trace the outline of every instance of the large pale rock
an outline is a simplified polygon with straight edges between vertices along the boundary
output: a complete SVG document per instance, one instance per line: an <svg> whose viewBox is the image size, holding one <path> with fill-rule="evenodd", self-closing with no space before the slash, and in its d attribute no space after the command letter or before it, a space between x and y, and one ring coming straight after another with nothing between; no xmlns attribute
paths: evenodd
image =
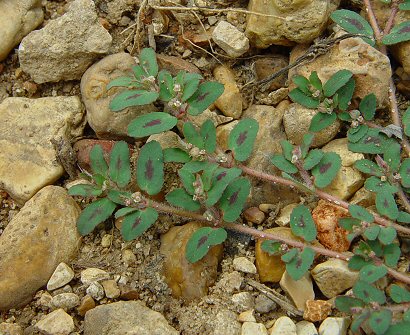
<svg viewBox="0 0 410 335"><path fill-rule="evenodd" d="M280 285L283 290L290 296L295 305L299 310L304 311L306 306L306 301L315 299L315 293L314 293L312 281L308 272L300 279L296 281L289 275L287 271L285 271L280 281Z"/></svg>
<svg viewBox="0 0 410 335"><path fill-rule="evenodd" d="M336 334L341 335L346 335L350 322L348 318L333 317L329 317L324 320L321 324L319 328L319 335L332 335Z"/></svg>
<svg viewBox="0 0 410 335"><path fill-rule="evenodd" d="M283 117L283 122L286 134L288 139L295 144L299 145L302 141L303 137L309 130L312 118L318 113L316 110L309 109L297 103L292 103L286 110ZM337 119L334 123L318 132L314 132L315 135L311 145L313 147L318 147L323 145L330 141L338 134L341 124Z"/></svg>
<svg viewBox="0 0 410 335"><path fill-rule="evenodd" d="M220 21L213 31L212 36L213 41L227 53L231 57L239 57L249 50L249 41L243 32L239 31L235 26L225 21Z"/></svg>
<svg viewBox="0 0 410 335"><path fill-rule="evenodd" d="M108 52L112 42L110 34L103 28L99 22L95 6L94 1L90 0L75 0L71 5L68 12L62 16L49 22L43 29L32 32L23 39L19 48L19 58L22 69L30 75L36 83L55 82L62 80L68 80L79 79L84 72L93 61L100 56Z"/></svg>
<svg viewBox="0 0 410 335"><path fill-rule="evenodd" d="M63 143L69 143L71 139L81 135L85 124L84 113L79 97L52 97L33 99L12 97L5 99L0 105L0 188L4 189L21 205L40 189L46 185L53 183L63 175L64 170L58 161L58 149L53 145L52 140L59 141L63 139Z"/></svg>
<svg viewBox="0 0 410 335"><path fill-rule="evenodd" d="M249 322L244 322L242 326L241 333L241 335L268 335L268 333L266 328L263 323Z"/></svg>
<svg viewBox="0 0 410 335"><path fill-rule="evenodd" d="M296 325L297 335L317 335L317 333L318 333L314 324L310 322L304 320L296 323Z"/></svg>
<svg viewBox="0 0 410 335"><path fill-rule="evenodd" d="M69 262L76 253L79 245L80 239L76 225L80 210L76 203L63 188L55 186L47 186L30 199L20 211L9 223L0 237L0 310L6 310L20 306L28 302L38 289L46 284L48 280L60 262Z"/></svg>
<svg viewBox="0 0 410 335"><path fill-rule="evenodd" d="M2 18L0 21L0 32L1 36L0 51L0 61L4 60L8 54L21 40L25 36L42 23L44 17L41 5L41 0L2 0L0 3L0 11Z"/></svg>
<svg viewBox="0 0 410 335"><path fill-rule="evenodd" d="M290 318L286 316L282 316L277 319L274 324L270 331L269 335L297 335L296 330L296 326L294 322Z"/></svg>
<svg viewBox="0 0 410 335"><path fill-rule="evenodd" d="M130 107L118 112L112 112L109 107L109 103L113 99L115 95L124 90L124 88L113 88L109 90L106 89L107 84L112 80L120 76L131 75L131 67L136 65L134 58L130 55L126 53L120 53L107 56L98 62L92 65L83 75L81 81L81 90L82 96L87 112L87 118L88 122L99 138L108 138L112 139L116 137L120 138L128 135L128 124L138 116L155 110L152 104L147 105Z"/></svg>
<svg viewBox="0 0 410 335"><path fill-rule="evenodd" d="M114 335L135 334L166 335L176 335L180 333L169 325L163 315L145 306L142 302L137 301L119 302L98 306L90 310L85 314L84 325L84 335Z"/></svg>
<svg viewBox="0 0 410 335"><path fill-rule="evenodd" d="M334 259L330 259L318 265L311 270L311 274L316 283L323 294L328 298L332 298L352 287L357 280L359 275L357 271L353 271L348 268L347 262L342 260Z"/></svg>
<svg viewBox="0 0 410 335"><path fill-rule="evenodd" d="M172 291L172 294L176 297L182 297L188 301L202 297L206 295L208 291L208 287L214 284L216 277L218 264L222 256L223 250L223 246L219 245L212 247L204 258L195 263L191 263L186 259L185 252L186 244L193 233L203 225L197 222L191 222L182 226L177 226L173 227L165 234L161 236L161 246L160 251L164 258L164 272L165 280Z"/></svg>
<svg viewBox="0 0 410 335"><path fill-rule="evenodd" d="M324 152L333 152L337 153L340 157L342 166L348 167L353 166L353 165L357 160L364 159L364 155L361 153L357 153L353 152L348 149L348 139L346 138L339 138L341 139L337 139L333 140L321 148Z"/></svg>
<svg viewBox="0 0 410 335"><path fill-rule="evenodd" d="M287 139L282 129L282 117L289 103L286 99L276 107L261 105L254 105L244 111L242 117L255 119L259 124L259 128L251 156L246 162L247 166L256 170L272 174L278 174L278 170L273 165L270 161L271 154L281 152L280 140ZM248 203L251 205L258 205L261 203L276 203L280 201L285 204L298 201L298 194L288 187L260 181L253 178L251 181L253 186L252 191L252 196ZM228 137L230 132L238 122L231 122L231 123L217 127L217 140L220 147L225 150L227 149Z"/></svg>
<svg viewBox="0 0 410 335"><path fill-rule="evenodd" d="M36 323L35 328L43 334L54 335L68 335L75 330L74 322L71 316L62 309L57 310L52 312L44 317L38 322Z"/></svg>
<svg viewBox="0 0 410 335"><path fill-rule="evenodd" d="M268 17L257 15L249 15L245 33L256 47L261 48L266 48L273 44L278 45L292 45L292 42L303 43L308 43L312 41L321 34L326 27L331 11L331 1L327 0L298 0L294 1L278 0L249 0L248 10L252 11L272 15L277 17Z"/></svg>
<svg viewBox="0 0 410 335"><path fill-rule="evenodd" d="M312 71L316 71L320 79L325 82L334 74L339 70L346 69L352 72L356 83L353 99L357 98L361 99L373 92L376 96L379 107L388 105L389 80L392 74L389 58L365 42L360 38L348 38L337 43L325 54L302 66L295 67L290 70L288 75L289 79L296 75L302 75L308 78ZM291 51L290 62L292 62L305 53L307 49L307 45L298 45ZM295 86L292 82L289 89L293 89Z"/></svg>

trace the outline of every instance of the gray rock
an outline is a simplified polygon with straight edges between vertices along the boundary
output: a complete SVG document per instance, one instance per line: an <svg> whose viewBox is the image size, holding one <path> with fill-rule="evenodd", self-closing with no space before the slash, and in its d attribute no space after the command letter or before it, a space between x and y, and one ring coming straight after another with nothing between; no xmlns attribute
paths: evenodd
<svg viewBox="0 0 410 335"><path fill-rule="evenodd" d="M349 319L345 318L329 317L324 320L321 324L319 328L319 335L346 335L349 324Z"/></svg>
<svg viewBox="0 0 410 335"><path fill-rule="evenodd" d="M110 274L107 272L103 270L96 268L88 268L84 270L82 270L80 275L80 279L83 284L87 286L94 282L105 280L110 278Z"/></svg>
<svg viewBox="0 0 410 335"><path fill-rule="evenodd" d="M112 139L116 137L120 138L128 136L128 126L130 122L140 115L156 110L152 104L147 105L130 107L118 112L112 112L108 105L117 93L124 90L124 88L113 88L107 91L106 87L109 82L115 78L131 74L131 67L136 65L134 58L130 55L126 53L117 53L106 57L91 66L84 74L81 79L81 90L82 96L87 112L87 118L88 122L99 138L107 138Z"/></svg>
<svg viewBox="0 0 410 335"><path fill-rule="evenodd" d="M103 286L100 283L96 282L92 282L88 287L86 290L86 293L96 300L98 301L104 298L105 294Z"/></svg>
<svg viewBox="0 0 410 335"><path fill-rule="evenodd" d="M229 23L225 21L220 21L213 31L212 36L212 40L220 47L231 57L239 57L249 50L249 41L243 32L239 31L236 27Z"/></svg>
<svg viewBox="0 0 410 335"><path fill-rule="evenodd" d="M314 300L315 296L312 281L308 272L300 279L296 281L291 278L287 271L285 271L280 281L280 285L283 290L290 296L298 310L305 311L305 305L307 300Z"/></svg>
<svg viewBox="0 0 410 335"><path fill-rule="evenodd" d="M235 270L240 271L245 273L256 274L257 270L256 271L256 266L248 259L245 257L236 257L233 261L233 265L235 269Z"/></svg>
<svg viewBox="0 0 410 335"><path fill-rule="evenodd" d="M267 329L266 328L262 323L250 322L244 322L242 326L241 335L268 335Z"/></svg>
<svg viewBox="0 0 410 335"><path fill-rule="evenodd" d="M23 39L19 48L19 56L20 64L24 72L28 73L36 83L55 82L62 80L68 80L79 79L84 72L92 63L98 57L108 52L112 42L111 35L100 25L93 0L75 0L70 6L68 12L62 16L49 22L45 27L40 30L32 32Z"/></svg>
<svg viewBox="0 0 410 335"><path fill-rule="evenodd" d="M4 60L12 49L21 41L21 39L42 23L44 15L41 4L41 0L2 0L0 3L0 11L2 18L0 21L0 33L2 37L0 45L0 61Z"/></svg>
<svg viewBox="0 0 410 335"><path fill-rule="evenodd" d="M263 294L261 294L257 296L255 300L255 309L257 312L262 314L267 313L276 309L277 308L277 304L272 300Z"/></svg>
<svg viewBox="0 0 410 335"><path fill-rule="evenodd" d="M76 225L80 210L76 203L63 188L55 186L47 186L40 191L30 200L25 205L11 220L0 237L0 282L0 310L6 310L20 306L28 302L38 289L46 284L52 273L60 262L69 262L77 252L80 240Z"/></svg>
<svg viewBox="0 0 410 335"><path fill-rule="evenodd" d="M73 138L81 135L85 125L84 113L79 97L49 97L35 99L21 98L6 98L0 105L0 187L7 191L18 203L22 204L29 199L40 189L45 186L53 183L63 175L64 169L57 160L58 156L58 149L53 145L52 140L61 141L62 144L67 143Z"/></svg>
<svg viewBox="0 0 410 335"><path fill-rule="evenodd" d="M236 307L239 312L242 312L247 310L254 309L255 304L254 299L251 293L249 292L241 292L232 295L231 300Z"/></svg>
<svg viewBox="0 0 410 335"><path fill-rule="evenodd" d="M212 335L240 335L241 331L241 324L237 320L237 314L231 311L227 310L222 310L217 313L215 318L215 322L214 329Z"/></svg>
<svg viewBox="0 0 410 335"><path fill-rule="evenodd" d="M282 316L277 319L274 324L270 331L269 335L297 335L297 332L295 323L290 318L286 316Z"/></svg>
<svg viewBox="0 0 410 335"><path fill-rule="evenodd" d="M62 262L57 267L53 273L47 284L47 290L51 291L56 289L62 287L67 284L73 279L74 275L74 271L66 264Z"/></svg>
<svg viewBox="0 0 410 335"><path fill-rule="evenodd" d="M316 283L323 294L328 298L332 298L348 289L352 287L357 280L359 275L357 271L353 271L348 268L348 265L345 261L332 258L318 265L311 270L311 274Z"/></svg>
<svg viewBox="0 0 410 335"><path fill-rule="evenodd" d="M237 271L233 271L228 273L224 272L222 273L221 278L216 284L215 286L219 289L230 294L236 291L239 291L243 282L243 278L241 274Z"/></svg>
<svg viewBox="0 0 410 335"><path fill-rule="evenodd" d="M66 313L63 309L59 309L54 311L43 317L40 321L36 323L35 328L42 333L49 335L67 335L71 333L75 329L73 320L71 316Z"/></svg>
<svg viewBox="0 0 410 335"><path fill-rule="evenodd" d="M84 335L123 335L128 333L158 335L176 335L180 333L169 325L166 320L161 314L150 309L141 302L133 301L119 302L98 306L88 311L85 316L84 325Z"/></svg>
<svg viewBox="0 0 410 335"><path fill-rule="evenodd" d="M51 309L62 309L66 311L70 310L79 305L80 305L80 299L77 294L71 293L61 293L52 297L52 298L49 304L50 304Z"/></svg>

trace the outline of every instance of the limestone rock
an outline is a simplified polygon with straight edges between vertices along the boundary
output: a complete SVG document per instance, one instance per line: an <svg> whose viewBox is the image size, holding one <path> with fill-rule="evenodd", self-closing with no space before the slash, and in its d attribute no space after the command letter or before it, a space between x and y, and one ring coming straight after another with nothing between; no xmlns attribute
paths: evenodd
<svg viewBox="0 0 410 335"><path fill-rule="evenodd" d="M241 335L268 335L268 333L265 326L261 323L251 322L244 322L242 326Z"/></svg>
<svg viewBox="0 0 410 335"><path fill-rule="evenodd" d="M243 282L243 278L241 274L237 271L227 272L223 272L220 279L216 284L215 286L219 289L230 294L231 294L236 291L239 291L241 287Z"/></svg>
<svg viewBox="0 0 410 335"><path fill-rule="evenodd" d="M317 335L318 333L314 324L310 322L304 320L296 323L296 325L297 335Z"/></svg>
<svg viewBox="0 0 410 335"><path fill-rule="evenodd" d="M18 203L22 204L29 199L41 188L58 180L64 174L64 169L57 160L58 156L58 151L51 141L58 141L64 144L69 142L72 138L82 135L85 123L83 110L79 97L52 97L33 99L12 97L5 99L0 105L0 187L9 193ZM69 156L64 158L68 160Z"/></svg>
<svg viewBox="0 0 410 335"><path fill-rule="evenodd" d="M330 259L318 265L311 270L311 274L316 283L323 294L328 298L332 298L342 293L346 290L351 288L358 279L359 275L357 271L353 271L348 268L347 262L342 260L334 259Z"/></svg>
<svg viewBox="0 0 410 335"><path fill-rule="evenodd" d="M267 313L276 309L277 308L277 304L274 301L264 295L264 294L260 294L256 297L255 302L255 309L257 312L262 314Z"/></svg>
<svg viewBox="0 0 410 335"><path fill-rule="evenodd" d="M350 323L348 319L346 318L329 317L324 320L321 324L319 328L319 335L332 335L336 334L341 335L346 335L349 324Z"/></svg>
<svg viewBox="0 0 410 335"><path fill-rule="evenodd" d="M20 211L9 223L0 237L0 294L0 310L7 310L27 303L38 289L46 284L58 264L62 262L69 262L78 250L80 239L76 225L80 210L75 202L63 188L55 186L47 186L30 199Z"/></svg>
<svg viewBox="0 0 410 335"><path fill-rule="evenodd" d="M182 226L177 226L173 227L165 234L161 236L161 246L160 251L164 258L164 271L165 281L172 290L172 294L176 297L181 297L189 301L202 297L207 294L209 286L214 284L217 272L217 267L222 255L223 249L222 245L215 246L210 249L206 256L196 263L191 263L186 259L185 252L186 244L193 233L203 225L197 222L191 222Z"/></svg>
<svg viewBox="0 0 410 335"><path fill-rule="evenodd" d="M289 61L287 57L280 55L274 55L276 56L257 59L255 62L255 71L257 80L259 81L264 79L275 73L285 67L289 65ZM284 74L276 78L272 81L269 87L269 90L276 90L285 87L287 78Z"/></svg>
<svg viewBox="0 0 410 335"><path fill-rule="evenodd" d="M52 297L50 304L51 309L60 309L60 308L66 311L70 310L74 308L80 304L80 299L77 294L71 293L61 293Z"/></svg>
<svg viewBox="0 0 410 335"><path fill-rule="evenodd" d="M363 186L365 179L360 171L353 167L348 167L342 166L330 184L322 189L324 191L330 194L343 200L349 199L359 188Z"/></svg>
<svg viewBox="0 0 410 335"><path fill-rule="evenodd" d="M162 335L175 335L180 334L174 328L169 325L163 315L144 306L142 302L133 301L119 302L98 306L88 311L85 316L84 323L84 335L121 335L134 333Z"/></svg>
<svg viewBox="0 0 410 335"><path fill-rule="evenodd" d="M235 119L239 119L242 113L242 96L236 83L234 74L227 66L221 65L215 68L213 72L215 79L219 82L224 85L224 91L222 95L214 102L215 106L226 116L231 117Z"/></svg>
<svg viewBox="0 0 410 335"><path fill-rule="evenodd" d="M245 311L241 313L240 313L238 317L238 321L243 322L256 322L256 320L254 314L254 310L252 309L250 310Z"/></svg>
<svg viewBox="0 0 410 335"><path fill-rule="evenodd" d="M276 16L277 17L266 17L258 15L249 15L247 20L246 33L252 44L259 48L266 48L273 44L278 45L290 45L294 42L301 43L308 43L312 41L321 34L326 27L331 11L330 1L326 0L314 0L310 1L306 0L294 1L291 2L282 0L249 0L248 10L265 14Z"/></svg>
<svg viewBox="0 0 410 335"><path fill-rule="evenodd" d="M104 289L106 297L110 299L114 299L119 297L121 293L115 280L106 280L102 282L102 285Z"/></svg>
<svg viewBox="0 0 410 335"><path fill-rule="evenodd" d="M106 88L107 84L115 78L131 74L131 67L136 65L134 58L130 55L126 53L119 53L107 56L87 69L81 79L81 90L82 96L87 112L87 118L88 122L99 138L122 138L128 136L128 126L130 122L140 115L155 111L155 107L151 104L147 105L130 107L118 112L112 112L109 107L109 104L116 94L125 89L119 87L108 90Z"/></svg>
<svg viewBox="0 0 410 335"><path fill-rule="evenodd" d="M254 264L251 261L245 257L236 257L233 261L233 265L235 269L235 270L240 271L245 273L256 274L256 268Z"/></svg>
<svg viewBox="0 0 410 335"><path fill-rule="evenodd" d="M62 262L57 267L53 273L47 284L47 290L51 291L56 289L62 287L70 282L74 277L74 272L66 263Z"/></svg>
<svg viewBox="0 0 410 335"><path fill-rule="evenodd" d="M348 149L348 139L346 138L340 138L331 141L321 148L324 152L334 152L338 154L340 156L341 160L342 166L349 167L353 166L354 163L358 160L364 159L364 155L361 153L357 153L353 152Z"/></svg>
<svg viewBox="0 0 410 335"><path fill-rule="evenodd" d="M309 109L297 103L292 103L286 110L283 117L283 123L287 137L292 143L299 145L302 141L303 137L308 131L313 117L317 114L317 110ZM311 146L314 147L319 147L325 144L334 138L338 134L341 124L339 120L336 120L333 124L318 132L316 132Z"/></svg>
<svg viewBox="0 0 410 335"><path fill-rule="evenodd" d="M227 53L228 56L235 58L241 56L248 51L249 47L249 41L243 32L239 31L235 26L225 21L220 21L213 31L212 34L212 40Z"/></svg>
<svg viewBox="0 0 410 335"><path fill-rule="evenodd" d="M333 74L342 69L346 69L352 72L356 83L353 99L358 98L363 99L367 94L374 93L377 97L378 106L380 107L388 105L389 80L392 74L389 58L365 42L360 38L348 38L337 43L329 52L302 66L297 67L290 70L288 75L289 79L296 75L302 75L308 78L312 71L316 71L322 82L326 82ZM290 61L291 62L306 52L307 46L299 45L292 50ZM294 84L290 84L290 89L295 88Z"/></svg>
<svg viewBox="0 0 410 335"><path fill-rule="evenodd" d="M42 23L44 16L40 0L4 0L0 2L0 13L2 13L2 19L0 22L0 30L2 37L0 48L0 61L3 61L9 53L21 40L25 36Z"/></svg>
<svg viewBox="0 0 410 335"><path fill-rule="evenodd" d="M317 238L323 246L332 250L340 252L346 251L349 249L350 243L347 238L347 231L339 226L338 221L341 218L349 216L347 210L326 201L320 200L317 207L312 212L312 216L317 228Z"/></svg>
<svg viewBox="0 0 410 335"><path fill-rule="evenodd" d="M23 330L20 325L19 325L15 323L9 323L4 322L0 323L0 334L9 335L23 335Z"/></svg>
<svg viewBox="0 0 410 335"><path fill-rule="evenodd" d="M68 12L62 16L54 20L49 21L47 25L40 30L34 31L25 37L22 41L19 48L19 58L22 69L30 75L36 83L55 82L62 80L68 80L79 79L84 72L93 61L101 55L107 53L112 43L112 39L109 33L103 28L99 22L94 3L92 0L75 0L71 5Z"/></svg>
<svg viewBox="0 0 410 335"><path fill-rule="evenodd" d="M314 293L312 281L308 272L300 279L296 281L289 275L287 271L285 271L280 281L280 285L283 290L290 296L295 305L299 310L304 311L305 309L306 301L315 299L315 293Z"/></svg>
<svg viewBox="0 0 410 335"><path fill-rule="evenodd" d="M77 309L79 315L84 316L87 312L88 311L92 309L96 306L94 299L89 295L87 295L83 297L80 304Z"/></svg>
<svg viewBox="0 0 410 335"><path fill-rule="evenodd" d="M375 201L376 193L374 192L368 191L365 187L361 187L360 189L356 191L354 195L349 201L352 204L361 205L359 206L365 207L369 207L375 205Z"/></svg>
<svg viewBox="0 0 410 335"><path fill-rule="evenodd" d="M196 66L189 62L180 58L180 57L157 54L157 59L159 67L162 69L168 70L173 76L176 76L180 71L184 71L188 72L201 74L201 72Z"/></svg>
<svg viewBox="0 0 410 335"><path fill-rule="evenodd" d="M35 328L42 333L53 335L68 335L73 332L75 328L73 320L71 316L66 313L63 309L59 309L52 312L44 317L38 322L36 323Z"/></svg>
<svg viewBox="0 0 410 335"><path fill-rule="evenodd" d="M105 294L103 286L99 283L97 282L93 282L87 287L86 291L87 295L89 295L94 299L98 301L104 298Z"/></svg>
<svg viewBox="0 0 410 335"><path fill-rule="evenodd" d="M325 319L331 312L332 308L332 304L327 301L323 300L310 300L306 301L306 307L304 311L303 318L306 320L313 322L321 321Z"/></svg>
<svg viewBox="0 0 410 335"><path fill-rule="evenodd" d="M290 216L294 208L298 206L300 204L296 203L292 203L282 208L278 216L275 220L275 223L280 226L283 227L289 226L290 224Z"/></svg>
<svg viewBox="0 0 410 335"><path fill-rule="evenodd" d="M88 268L84 270L82 270L80 275L80 279L83 284L87 286L94 282L98 282L104 280L109 279L110 275L106 271L96 268Z"/></svg>
<svg viewBox="0 0 410 335"><path fill-rule="evenodd" d="M229 310L225 309L218 312L215 319L214 329L212 335L240 335L241 329L241 324L237 320L237 314Z"/></svg>
<svg viewBox="0 0 410 335"><path fill-rule="evenodd" d="M277 319L274 324L270 331L269 335L297 335L296 330L296 326L294 322L288 317L286 316L282 316Z"/></svg>
<svg viewBox="0 0 410 335"><path fill-rule="evenodd" d="M232 294L231 300L236 307L236 309L240 312L241 312L248 310L253 309L255 304L254 299L251 293L249 292L240 292L233 295Z"/></svg>

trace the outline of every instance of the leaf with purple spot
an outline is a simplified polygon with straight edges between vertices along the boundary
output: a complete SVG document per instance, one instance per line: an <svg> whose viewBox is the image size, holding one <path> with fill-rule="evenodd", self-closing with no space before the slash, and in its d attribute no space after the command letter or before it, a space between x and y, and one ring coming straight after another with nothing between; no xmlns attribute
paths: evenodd
<svg viewBox="0 0 410 335"><path fill-rule="evenodd" d="M408 41L410 40L410 21L406 21L397 25L392 28L391 32L382 38L382 43L386 45L391 45L403 42Z"/></svg>
<svg viewBox="0 0 410 335"><path fill-rule="evenodd" d="M215 151L216 147L216 129L214 123L209 119L202 124L200 131L200 134L202 138L204 144L204 148L207 153L212 153Z"/></svg>
<svg viewBox="0 0 410 335"><path fill-rule="evenodd" d="M186 101L188 104L188 114L195 116L200 114L209 107L212 103L216 101L219 96L224 92L224 86L217 82L205 82L200 84L198 88L192 96Z"/></svg>
<svg viewBox="0 0 410 335"><path fill-rule="evenodd" d="M154 50L151 48L145 48L141 50L139 57L140 65L149 76L153 76L155 77L158 73L158 66L156 58L156 54Z"/></svg>
<svg viewBox="0 0 410 335"><path fill-rule="evenodd" d="M409 158L405 158L407 159L404 159L400 167L399 172L401 179L401 184L405 187L407 188L410 187L410 160Z"/></svg>
<svg viewBox="0 0 410 335"><path fill-rule="evenodd" d="M223 212L223 217L224 221L229 222L234 222L240 215L243 209L245 203L249 195L251 186L249 180L245 178L238 178L231 182L227 187L223 193L219 201L219 205Z"/></svg>
<svg viewBox="0 0 410 335"><path fill-rule="evenodd" d="M240 121L233 129L230 134L228 140L228 148L232 150L234 154L234 158L238 161L244 161L249 158L252 152L253 147L257 134L259 127L258 123L256 120L249 118L245 118Z"/></svg>
<svg viewBox="0 0 410 335"><path fill-rule="evenodd" d="M341 159L339 155L333 152L328 152L323 155L321 160L312 170L312 174L315 178L314 183L317 187L322 188L328 186L333 180L336 176L341 166Z"/></svg>
<svg viewBox="0 0 410 335"><path fill-rule="evenodd" d="M162 149L160 145L157 141L150 141L143 146L140 151L137 162L137 182L142 191L146 191L149 195L153 195L158 193L161 189L164 181L163 160L163 154Z"/></svg>
<svg viewBox="0 0 410 335"><path fill-rule="evenodd" d="M121 229L121 233L125 241L130 241L140 236L152 226L156 221L158 217L158 212L154 209L149 207L143 210L139 210L126 215L123 219Z"/></svg>
<svg viewBox="0 0 410 335"><path fill-rule="evenodd" d="M129 183L131 178L130 158L130 153L128 145L125 141L120 141L115 143L110 155L109 174L110 179L114 182L120 187L125 187Z"/></svg>
<svg viewBox="0 0 410 335"><path fill-rule="evenodd" d="M385 189L380 189L376 194L376 202L375 200L377 210L380 214L385 216L389 218L389 219L396 220L399 214L399 211L393 194L389 192Z"/></svg>
<svg viewBox="0 0 410 335"><path fill-rule="evenodd" d="M173 128L177 123L177 118L167 113L161 112L153 112L146 114L142 115L133 120L128 126L128 134L133 137L137 138L149 136L153 134L161 133L169 130Z"/></svg>
<svg viewBox="0 0 410 335"><path fill-rule="evenodd" d="M142 90L125 90L114 97L111 101L109 105L110 109L114 112L120 111L128 107L144 105L149 104L155 101L159 97L159 93L150 91Z"/></svg>
<svg viewBox="0 0 410 335"><path fill-rule="evenodd" d="M303 205L299 205L293 209L290 218L290 226L293 234L297 236L302 237L305 241L312 242L316 237L317 232L316 225L314 221L308 208Z"/></svg>
<svg viewBox="0 0 410 335"><path fill-rule="evenodd" d="M315 253L311 248L305 247L302 252L298 251L294 257L292 257L290 261L286 262L286 257L282 256L282 260L286 263L286 270L293 280L297 281L297 280L301 279L304 275L309 269L312 264L314 259ZM293 251L298 249L292 249Z"/></svg>
<svg viewBox="0 0 410 335"><path fill-rule="evenodd" d="M238 168L226 168L218 167L214 173L212 182L212 186L207 194L207 199L205 203L207 207L213 206L221 197L226 188L229 184L231 182L242 174L242 170Z"/></svg>
<svg viewBox="0 0 410 335"><path fill-rule="evenodd" d="M200 260L205 257L211 247L218 245L224 242L227 237L227 233L224 228L220 228L202 227L195 231L191 236L186 245L185 250L185 254L187 259L190 263L194 263Z"/></svg>
<svg viewBox="0 0 410 335"><path fill-rule="evenodd" d="M95 227L99 224L103 222L110 217L116 208L116 204L107 198L103 198L93 202L86 207L81 213L77 222L77 226L79 233L83 236L88 234L93 231Z"/></svg>

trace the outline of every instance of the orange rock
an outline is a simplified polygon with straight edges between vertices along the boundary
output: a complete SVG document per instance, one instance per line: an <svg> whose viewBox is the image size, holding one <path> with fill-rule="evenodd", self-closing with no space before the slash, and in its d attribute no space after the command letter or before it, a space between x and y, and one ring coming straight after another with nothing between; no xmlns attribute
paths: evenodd
<svg viewBox="0 0 410 335"><path fill-rule="evenodd" d="M312 212L313 219L316 224L318 233L317 237L322 245L334 251L341 252L347 251L350 247L350 243L347 238L348 232L338 225L338 220L344 217L348 217L348 211L340 207L320 199L317 207Z"/></svg>
<svg viewBox="0 0 410 335"><path fill-rule="evenodd" d="M307 300L306 303L303 318L308 321L315 322L324 320L331 312L332 306L330 303L324 300Z"/></svg>

